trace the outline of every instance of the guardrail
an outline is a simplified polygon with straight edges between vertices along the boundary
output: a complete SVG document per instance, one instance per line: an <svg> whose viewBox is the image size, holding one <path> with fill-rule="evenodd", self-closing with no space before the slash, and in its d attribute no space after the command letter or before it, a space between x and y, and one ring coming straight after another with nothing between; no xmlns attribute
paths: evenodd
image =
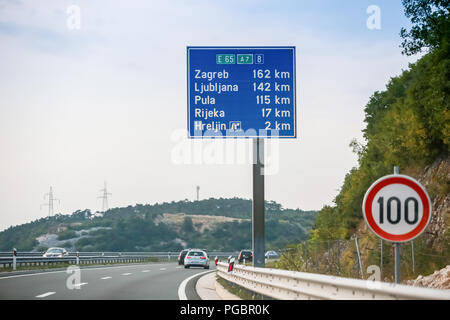
<svg viewBox="0 0 450 320"><path fill-rule="evenodd" d="M132 263L143 262L148 261L149 257L147 256L81 256L77 258L76 256L54 257L29 257L17 256L15 260L16 260L16 266L35 266L54 265L66 263L73 264L94 264L117 263ZM10 267L14 267L13 258L0 257L0 268Z"/></svg>
<svg viewBox="0 0 450 320"><path fill-rule="evenodd" d="M175 251L147 252L110 252L105 251L101 252L78 252L80 256L115 256L119 255L134 256L160 257L166 257L170 256L170 258L174 257L178 257L179 252ZM210 257L218 256L219 257L227 257L231 255L237 255L239 252L233 252L211 251L206 251ZM45 252L33 252L17 251L17 257L41 257ZM4 257L8 258L12 256L12 250L7 252L0 252L0 258ZM68 252L70 256L76 256L77 252Z"/></svg>
<svg viewBox="0 0 450 320"><path fill-rule="evenodd" d="M318 299L372 300L379 299L383 300L400 299L415 299L450 300L450 290L445 290L422 288L388 283L346 278L317 274L266 268L259 268L240 265L234 265L233 270L228 272L228 263L218 262L217 267L217 274L224 279L259 294L276 299L285 300Z"/></svg>
<svg viewBox="0 0 450 320"><path fill-rule="evenodd" d="M43 257L44 252L16 252L15 262L16 266L39 266L57 264L68 263L77 264L77 253L78 255L78 264L93 264L116 263L132 263L149 261L150 258L156 258L160 261L175 261L178 256L178 252L69 252L68 256L60 257ZM10 267L14 266L13 252L0 252L0 268ZM221 257L227 257L236 253L233 252L216 252L215 251L207 253L212 257L216 256Z"/></svg>

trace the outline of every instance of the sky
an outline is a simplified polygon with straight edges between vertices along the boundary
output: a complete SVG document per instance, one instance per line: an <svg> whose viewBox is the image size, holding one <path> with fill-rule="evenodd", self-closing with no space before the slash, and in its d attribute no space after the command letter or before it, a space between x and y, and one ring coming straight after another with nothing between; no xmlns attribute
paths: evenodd
<svg viewBox="0 0 450 320"><path fill-rule="evenodd" d="M364 108L373 93L384 88L391 77L398 75L418 58L401 55L399 29L408 26L400 0L236 1L191 0L187 1L105 1L74 0L70 1L0 0L0 230L47 216L44 197L51 185L56 199L55 212L69 214L77 210L90 209L94 212L102 209L101 190L106 180L110 192L109 207L116 207L196 198L196 186L200 185L200 198L221 197L241 197L250 199L252 195L252 166L247 163L217 163L208 158L208 153L226 145L223 141L191 141L186 138L186 46L296 46L298 138L273 142L276 165L265 181L265 198L279 202L286 208L320 209L325 205L331 205L349 170L358 164L349 144L353 138L363 143ZM202 156L200 161L181 162L174 154L181 146L197 150ZM368 28L367 21L374 13L367 8L374 5L380 9L379 29ZM238 141L235 150L247 150L250 141Z"/></svg>

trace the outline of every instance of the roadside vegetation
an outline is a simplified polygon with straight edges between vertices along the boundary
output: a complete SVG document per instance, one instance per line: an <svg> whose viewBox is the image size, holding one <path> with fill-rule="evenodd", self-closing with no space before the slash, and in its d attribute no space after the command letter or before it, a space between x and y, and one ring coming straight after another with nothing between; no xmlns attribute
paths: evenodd
<svg viewBox="0 0 450 320"><path fill-rule="evenodd" d="M438 227L414 240L415 249L414 266L411 243L404 245L402 250L403 272L405 278L415 277L419 274L428 274L450 263L450 244L448 204L445 200L450 193L449 170L450 122L450 63L449 46L450 20L448 0L403 0L406 16L412 20L411 30L401 29L403 54L411 55L422 52L423 56L400 75L390 79L384 91L374 93L365 108L364 144L354 140L349 145L358 156L358 167L353 168L347 175L333 206L326 206L319 212L308 241L291 246L278 264L279 268L337 274L344 276L361 276L358 269L354 236L359 236L363 265L380 264L381 258L380 240L368 231L363 220L361 207L365 192L374 181L385 175L392 174L394 166L399 166L400 172L426 182L426 187L433 202L433 211L442 221ZM392 280L393 262L393 249L391 244L384 243L384 278Z"/></svg>

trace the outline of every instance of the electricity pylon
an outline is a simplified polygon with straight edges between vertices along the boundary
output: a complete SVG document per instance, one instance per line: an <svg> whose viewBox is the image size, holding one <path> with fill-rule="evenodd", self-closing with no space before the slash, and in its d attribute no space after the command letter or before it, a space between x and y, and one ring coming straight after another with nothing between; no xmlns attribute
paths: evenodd
<svg viewBox="0 0 450 320"><path fill-rule="evenodd" d="M43 206L48 206L49 209L48 214L49 217L54 215L54 201L58 201L59 205L61 200L54 198L52 187L50 186L50 192L44 195L44 201L48 196L48 203L45 203L41 205L41 210Z"/></svg>
<svg viewBox="0 0 450 320"><path fill-rule="evenodd" d="M97 198L101 198L103 200L102 207L102 212L104 212L108 210L108 196L113 194L107 192L107 185L105 181L104 184L104 188L100 190L103 194Z"/></svg>

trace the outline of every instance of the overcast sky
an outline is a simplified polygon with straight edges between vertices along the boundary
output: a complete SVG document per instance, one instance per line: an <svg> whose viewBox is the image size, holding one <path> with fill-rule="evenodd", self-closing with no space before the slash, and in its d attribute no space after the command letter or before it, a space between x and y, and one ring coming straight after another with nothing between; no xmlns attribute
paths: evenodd
<svg viewBox="0 0 450 320"><path fill-rule="evenodd" d="M250 46L271 45L297 46L297 106L298 138L280 141L277 156L279 160L276 173L266 177L266 199L276 201L289 208L318 209L332 202L343 182L345 175L358 162L348 145L353 138L362 141L364 107L375 90L383 90L390 77L397 75L417 58L401 56L399 31L408 24L400 0L236 1L130 1L0 0L0 230L46 216L48 209L40 207L51 185L60 204L55 203L55 211L67 214L79 209L101 210L102 203L98 196L105 180L112 195L109 200L110 207L196 198L196 185L200 186L200 197L251 197L251 165L241 164L181 164L174 160L173 152L186 138L178 139L186 133L186 45ZM365 23L370 15L366 11L371 4L381 9L381 29L370 30ZM80 9L80 29L67 27L75 22L71 4ZM221 142L195 141L195 147L217 147Z"/></svg>

